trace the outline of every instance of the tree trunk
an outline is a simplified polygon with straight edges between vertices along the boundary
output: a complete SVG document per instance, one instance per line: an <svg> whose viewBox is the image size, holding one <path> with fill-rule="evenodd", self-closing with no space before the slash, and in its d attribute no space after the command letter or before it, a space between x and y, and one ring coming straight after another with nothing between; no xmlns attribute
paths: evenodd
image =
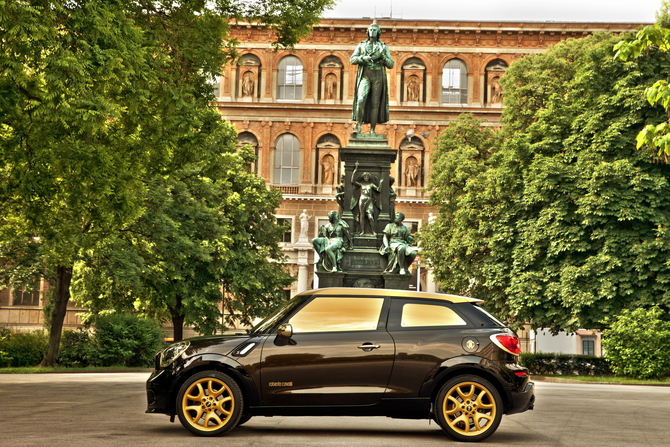
<svg viewBox="0 0 670 447"><path fill-rule="evenodd" d="M60 266L56 268L56 290L53 294L54 304L52 314L48 348L44 358L39 366L44 367L54 366L57 358L63 325L66 314L68 302L70 298L70 287L72 276L72 267Z"/></svg>
<svg viewBox="0 0 670 447"><path fill-rule="evenodd" d="M184 315L181 297L177 296L175 308L171 311L173 327L173 338L175 342L183 340L183 333Z"/></svg>

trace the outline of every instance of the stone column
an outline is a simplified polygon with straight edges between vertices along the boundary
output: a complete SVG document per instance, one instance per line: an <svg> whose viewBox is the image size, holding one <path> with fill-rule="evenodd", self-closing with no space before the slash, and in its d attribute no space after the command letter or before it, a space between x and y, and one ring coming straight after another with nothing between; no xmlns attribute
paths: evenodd
<svg viewBox="0 0 670 447"><path fill-rule="evenodd" d="M430 268L426 267L426 291L429 292L436 293L437 289L432 268Z"/></svg>
<svg viewBox="0 0 670 447"><path fill-rule="evenodd" d="M308 282L309 250L302 249L302 247L298 249L298 263L297 261L298 269L297 292L300 293L304 291L308 290ZM309 248L312 248L310 244L308 244Z"/></svg>

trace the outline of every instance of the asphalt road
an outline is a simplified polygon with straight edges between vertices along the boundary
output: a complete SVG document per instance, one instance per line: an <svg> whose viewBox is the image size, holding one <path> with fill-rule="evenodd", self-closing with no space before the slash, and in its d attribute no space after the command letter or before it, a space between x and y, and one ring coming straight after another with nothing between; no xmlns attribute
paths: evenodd
<svg viewBox="0 0 670 447"><path fill-rule="evenodd" d="M0 375L0 447L34 446L60 446L75 447L110 446L155 447L221 445L234 447L251 446L351 446L356 447L379 446L417 446L472 445L451 441L434 422L383 418L257 417L222 438L207 439L195 437L181 427L178 421L171 425L167 416L145 414L144 382L149 375L145 373L102 373L98 374L60 374ZM536 389L537 401L534 411L504 417L497 432L480 445L493 446L571 447L670 446L670 387L543 383L539 382Z"/></svg>

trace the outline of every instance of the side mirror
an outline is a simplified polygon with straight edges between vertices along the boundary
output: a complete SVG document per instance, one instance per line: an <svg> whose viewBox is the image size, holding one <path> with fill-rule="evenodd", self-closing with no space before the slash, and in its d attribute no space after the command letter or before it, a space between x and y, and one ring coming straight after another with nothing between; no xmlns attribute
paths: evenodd
<svg viewBox="0 0 670 447"><path fill-rule="evenodd" d="M293 334L292 324L283 324L281 325L280 325L277 331L278 336L282 338L290 339Z"/></svg>
<svg viewBox="0 0 670 447"><path fill-rule="evenodd" d="M290 338L293 334L293 330L291 324L284 324L279 326L277 330L277 335L273 343L277 346L295 345L297 343Z"/></svg>

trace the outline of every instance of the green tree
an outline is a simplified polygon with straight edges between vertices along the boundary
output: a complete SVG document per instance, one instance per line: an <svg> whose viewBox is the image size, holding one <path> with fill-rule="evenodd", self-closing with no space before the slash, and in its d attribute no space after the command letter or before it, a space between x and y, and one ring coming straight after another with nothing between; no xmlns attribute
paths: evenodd
<svg viewBox="0 0 670 447"><path fill-rule="evenodd" d="M670 199L667 194L669 167L656 161L649 152L635 151L634 138L646 121L656 119L662 111L648 105L640 93L670 67L670 55L656 50L632 64L613 58L613 43L621 38L602 34L576 40L567 40L541 54L528 56L514 63L503 78L505 101L502 133L498 135L499 149L486 138L466 158L474 172L455 167L451 173L440 172L431 182L431 202L440 208L439 226L428 225L421 240L433 242L424 246L426 257L435 260L436 277L446 289L484 298L489 309L511 323L531 322L535 326L570 331L582 327L599 328L604 317L620 313L622 309L658 303L665 308L670 308L670 268L667 263L670 247L666 233L670 219ZM463 147L448 147L448 129L434 160L437 166L468 153ZM464 187L446 186L444 178L461 176ZM492 152L485 160L480 154ZM444 188L451 189L446 200Z"/></svg>
<svg viewBox="0 0 670 447"><path fill-rule="evenodd" d="M660 105L666 112L665 119L659 123L657 118L653 123L649 123L637 134L637 148L647 147L653 150L667 162L670 155L670 88L667 78L659 80L645 90L644 94L651 105ZM624 38L615 44L616 56L622 60L626 61L637 58L651 49L659 49L666 52L670 50L670 2L663 0L660 10L656 14L656 24L641 28L637 33L635 39Z"/></svg>
<svg viewBox="0 0 670 447"><path fill-rule="evenodd" d="M622 314L607 320L609 326L603 333L602 345L605 350L605 357L612 363L612 368L617 375L634 377L640 379L655 379L664 377L670 370L670 352L668 348L670 344L670 322L663 320L663 316L668 314L657 306L648 309L640 308L632 310L624 310Z"/></svg>
<svg viewBox="0 0 670 447"><path fill-rule="evenodd" d="M435 275L448 289L461 294L468 294L472 288L473 272L483 268L490 252L482 242L488 233L479 223L488 206L479 194L482 186L486 184L485 178L490 167L489 159L497 150L500 140L500 132L484 126L484 122L468 114L462 114L441 133L432 156L432 171L428 187L431 192L430 198L431 204L437 208L437 217L426 230L420 232L420 242L424 255L428 253ZM497 202L492 200L493 209L497 209Z"/></svg>
<svg viewBox="0 0 670 447"><path fill-rule="evenodd" d="M96 246L116 231L124 229L142 215L148 179L178 171L183 165L200 159L199 144L207 138L208 102L213 96L208 80L219 74L224 63L235 57L235 41L228 36L231 19L261 21L276 32L276 45L293 45L317 20L322 10L332 4L332 0L226 1L151 1L127 2L116 0L55 1L37 0L31 2L0 0L0 198L3 208L0 237L11 244L39 242L37 255L54 281L49 348L43 365L54 365L68 299L73 266L82 251ZM1 265L13 268L17 261L3 257Z"/></svg>
<svg viewBox="0 0 670 447"><path fill-rule="evenodd" d="M72 297L94 315L110 310L135 310L158 320L168 319L173 323L175 340L182 340L184 324L192 325L199 333L212 333L236 318L245 323L271 309L276 302L275 291L290 284L294 280L282 268L283 255L278 244L285 229L277 224L273 214L280 202L280 192L267 188L263 179L247 170L253 154L247 150L237 151L234 127L218 119L217 112L213 111L208 145L200 146L203 153L209 152L202 162L192 163L172 175L155 177L149 184L145 199L146 212L124 231L88 251L76 266ZM218 306L222 301L222 289L233 298L224 300L228 321L223 321Z"/></svg>

